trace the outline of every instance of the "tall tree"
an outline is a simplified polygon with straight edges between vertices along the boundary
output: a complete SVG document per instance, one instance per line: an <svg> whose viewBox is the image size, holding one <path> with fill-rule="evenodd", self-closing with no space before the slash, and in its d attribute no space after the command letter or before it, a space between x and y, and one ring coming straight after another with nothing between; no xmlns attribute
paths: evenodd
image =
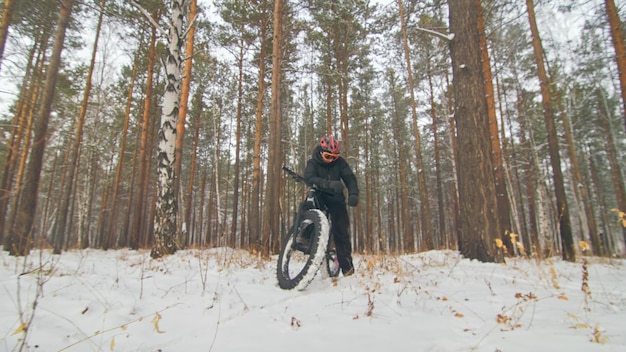
<svg viewBox="0 0 626 352"><path fill-rule="evenodd" d="M425 240L426 250L434 249L433 233L432 228L432 218L430 208L430 198L426 182L425 174L426 170L423 159L420 133L418 126L417 107L410 54L410 50L406 30L405 17L401 0L398 0L399 14L402 28L405 57L407 63L408 87L411 101L412 123L413 132L416 146L417 171L422 231L422 238ZM417 243L405 238L405 250L411 250L411 247L417 248Z"/></svg>
<svg viewBox="0 0 626 352"><path fill-rule="evenodd" d="M626 209L626 189L622 172L618 160L618 155L613 136L613 128L611 128L610 115L605 95L599 88L596 93L598 98L599 114L598 123L601 127L606 139L606 146L611 173L611 177L616 200L619 210ZM626 250L626 227L622 227L622 232L625 248Z"/></svg>
<svg viewBox="0 0 626 352"><path fill-rule="evenodd" d="M271 241L277 241L282 240L279 227L280 219L280 209L279 198L281 182L282 178L280 174L282 161L281 140L282 123L281 110L281 90L283 42L283 0L274 0L274 9L273 48L271 98L270 129L268 157L268 165L266 193L266 206L264 217L263 240L267 245L264 249L264 254L269 254L270 246Z"/></svg>
<svg viewBox="0 0 626 352"><path fill-rule="evenodd" d="M40 89L43 71L44 54L46 50L49 37L48 31L43 31L40 36L31 49L28 56L27 66L20 90L19 98L16 104L14 117L12 123L11 137L8 144L7 153L4 162L4 166L0 188L0 243L4 238L6 229L10 229L12 225L11 222L7 222L7 216L8 206L12 196L16 202L22 185L17 185L16 192L11 192L14 182L14 177L20 163L20 150L23 148L22 152L27 152L30 146L30 134L32 123L31 123ZM26 154L22 162L26 163ZM22 142L27 145L22 148Z"/></svg>
<svg viewBox="0 0 626 352"><path fill-rule="evenodd" d="M392 70L388 70L389 86L393 109L391 113L393 117L392 120L392 128L395 144L394 146L397 151L397 161L399 168L400 188L399 186L400 194L399 215L398 220L400 221L402 230L401 235L405 242L407 242L407 238L411 238L413 228L410 214L409 203L409 198L407 168L407 160L409 160L406 154L405 147L403 141L407 139L403 132L404 130L402 120L405 115L407 102L404 94L401 94L401 89L397 85L395 72ZM413 248L404 248L407 252Z"/></svg>
<svg viewBox="0 0 626 352"><path fill-rule="evenodd" d="M64 47L66 30L70 22L74 0L61 0L59 16L52 53L46 75L45 87L34 130L34 140L28 163L21 200L16 210L17 214L16 222L5 243L5 248L13 255L27 255L32 247L33 243L33 226L37 205L37 200L44 153L46 145L46 139L58 74L61 61L61 54Z"/></svg>
<svg viewBox="0 0 626 352"><path fill-rule="evenodd" d="M606 13L609 21L611 35L615 52L615 57L618 69L622 101L623 105L624 123L626 127L626 51L623 34L624 29L622 25L616 5L614 0L605 0Z"/></svg>
<svg viewBox="0 0 626 352"><path fill-rule="evenodd" d="M576 255L567 200L565 192L564 180L561 168L561 160L559 150L559 145L549 84L543 57L543 50L536 21L533 0L526 0L529 21L531 29L533 49L537 67L537 73L540 83L544 120L548 137L548 143L556 201L557 213L558 217L563 259L569 261L575 261Z"/></svg>
<svg viewBox="0 0 626 352"><path fill-rule="evenodd" d="M1 67L6 40L8 36L9 27L12 20L15 7L16 0L5 0L3 9L2 13L2 17L0 20L0 67Z"/></svg>
<svg viewBox="0 0 626 352"><path fill-rule="evenodd" d="M80 151L91 90L93 73L94 70L98 44L105 8L106 0L102 0L100 6L100 12L97 24L91 57L84 88L83 97L77 122L74 140L71 142L72 146L69 157L67 182L63 191L58 215L53 234L53 246L55 254L60 254L65 243L70 203L74 182L73 182L79 167L80 161Z"/></svg>
<svg viewBox="0 0 626 352"><path fill-rule="evenodd" d="M182 160L185 130L185 126L187 118L189 97L192 77L192 73L194 46L195 26L192 22L196 19L197 13L197 0L190 0L189 15L191 26L188 31L186 41L184 65L184 71L182 77L182 82L180 96L180 106L176 128L176 132L174 172L177 176L174 181L175 197L180 199ZM183 216L183 221L178 221L178 232L182 232L181 226L185 226L186 231L190 231L189 215L193 210L185 206L182 210ZM193 183L194 176L192 172L189 182Z"/></svg>
<svg viewBox="0 0 626 352"><path fill-rule="evenodd" d="M593 206L591 201L588 195L586 183L583 179L574 139L572 135L572 129L569 122L570 118L567 115L558 91L555 95L558 109L560 111L559 116L563 126L563 129L571 166L571 174L574 185L573 189L578 207L581 208L582 230L586 232L591 242L593 255L601 255L602 247L597 230Z"/></svg>
<svg viewBox="0 0 626 352"><path fill-rule="evenodd" d="M177 231L178 201L174 191L175 169L176 126L179 113L180 101L182 58L181 50L184 40L184 23L185 11L188 4L187 0L171 0L171 16L168 39L166 63L165 67L167 80L164 94L159 136L157 179L157 192L156 215L154 223L154 242L151 253L151 258L158 258L162 256L172 254L177 250L176 235Z"/></svg>
<svg viewBox="0 0 626 352"><path fill-rule="evenodd" d="M146 209L148 185L146 181L148 179L149 169L148 165L151 146L149 142L149 137L152 124L152 97L154 86L153 78L154 74L156 53L156 49L157 27L152 25L147 56L147 63L146 80L144 92L143 112L141 122L141 127L138 132L139 142L135 163L138 164L137 186L133 187L132 202L133 214L130 227L130 233L122 236L128 238L128 242L131 249L138 249L146 231L145 227ZM151 17L158 21L162 12L158 7L152 10Z"/></svg>
<svg viewBox="0 0 626 352"><path fill-rule="evenodd" d="M492 153L497 201L497 209L498 223L500 227L497 233L504 243L510 254L514 252L513 242L509 234L511 232L511 222L509 198L506 183L500 139L496 113L494 86L486 34L485 31L485 20L480 0L475 0L475 5L478 9L478 28L480 37L481 59L484 78L485 94L487 101L487 109L489 120L489 128Z"/></svg>
<svg viewBox="0 0 626 352"><path fill-rule="evenodd" d="M248 222L248 230L250 234L250 243L253 249L257 251L261 251L260 231L261 227L262 207L260 206L262 173L261 166L261 141L263 134L263 123L264 97L266 93L265 80L268 55L268 44L271 42L267 40L268 25L271 19L267 4L267 0L261 0L261 11L258 17L260 32L260 52L258 56L258 87L256 104L255 119L252 176L252 187L250 195L250 200Z"/></svg>
<svg viewBox="0 0 626 352"><path fill-rule="evenodd" d="M119 203L118 198L120 187L122 180L122 174L124 167L124 162L126 150L128 134L130 123L131 111L133 100L133 95L138 68L138 60L139 52L135 53L130 76L130 80L128 88L128 94L126 100L126 104L124 112L124 121L121 133L120 143L117 161L115 176L113 182L109 208L109 220L101 244L103 249L108 249L116 246L117 222L117 211ZM138 42L143 43L143 37ZM125 234L127 231L123 231Z"/></svg>
<svg viewBox="0 0 626 352"><path fill-rule="evenodd" d="M504 259L498 252L495 240L498 229L497 217L495 213L496 205L495 180L494 176L488 125L487 102L485 98L484 78L481 62L480 40L477 19L481 10L474 1L464 1L448 0L450 30L454 37L450 42L450 50L453 70L454 106L454 118L457 126L458 158L457 170L458 174L460 213L460 219L458 238L460 252L468 258L488 262L500 262Z"/></svg>

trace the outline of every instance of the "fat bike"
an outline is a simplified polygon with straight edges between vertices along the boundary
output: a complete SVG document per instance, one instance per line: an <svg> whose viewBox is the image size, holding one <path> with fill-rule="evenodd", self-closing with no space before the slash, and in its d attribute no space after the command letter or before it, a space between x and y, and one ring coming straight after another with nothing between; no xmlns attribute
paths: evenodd
<svg viewBox="0 0 626 352"><path fill-rule="evenodd" d="M303 177L287 167L283 167L284 171L290 175L295 181L305 184L308 188L307 196L300 204L292 225L287 235L284 239L277 263L277 277L280 288L288 290L294 289L303 290L309 285L324 264L329 277L338 277L340 270L331 230L331 217L326 208L321 202L319 197L321 190L306 183Z"/></svg>

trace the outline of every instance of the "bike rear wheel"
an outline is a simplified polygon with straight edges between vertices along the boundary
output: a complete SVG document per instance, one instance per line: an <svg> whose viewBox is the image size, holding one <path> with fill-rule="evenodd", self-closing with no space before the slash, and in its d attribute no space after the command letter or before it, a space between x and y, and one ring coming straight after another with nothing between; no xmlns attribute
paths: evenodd
<svg viewBox="0 0 626 352"><path fill-rule="evenodd" d="M304 212L301 222L294 228L284 241L283 246L278 258L277 273L277 277L279 285L282 289L296 289L301 290L305 289L314 278L326 256L326 252L329 236L329 223L323 212L317 209L312 209ZM301 237L306 237L309 236L308 240L308 244L304 245L300 240Z"/></svg>
<svg viewBox="0 0 626 352"><path fill-rule="evenodd" d="M333 278L338 276L340 272L340 268L336 249L333 242L329 244L326 254L326 269L329 276ZM334 241L329 241L332 242Z"/></svg>

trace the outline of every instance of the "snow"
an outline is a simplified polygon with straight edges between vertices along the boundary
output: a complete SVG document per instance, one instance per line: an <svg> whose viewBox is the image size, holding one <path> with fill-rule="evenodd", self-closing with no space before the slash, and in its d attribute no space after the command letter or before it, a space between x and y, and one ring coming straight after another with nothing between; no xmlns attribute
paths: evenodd
<svg viewBox="0 0 626 352"><path fill-rule="evenodd" d="M111 250L75 250L54 256L49 250L35 251L27 258L16 258L0 251L0 351L16 351L26 335L26 351L321 351L329 349L347 351L428 351L437 352L468 351L503 352L550 351L626 351L626 262L621 259L584 258L573 264L556 258L541 261L519 258L508 259L506 265L465 260L455 251L435 251L403 256L355 255L356 274L334 282L322 271L304 291L279 289L275 276L276 256L266 260L244 251L219 248L207 250L185 250L158 260L150 259L149 251ZM20 328L20 321L30 322L27 330Z"/></svg>

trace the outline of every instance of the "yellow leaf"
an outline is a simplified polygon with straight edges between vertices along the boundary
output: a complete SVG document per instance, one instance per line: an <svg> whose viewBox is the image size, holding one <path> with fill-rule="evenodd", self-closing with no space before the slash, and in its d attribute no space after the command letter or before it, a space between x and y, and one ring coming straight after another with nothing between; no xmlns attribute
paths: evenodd
<svg viewBox="0 0 626 352"><path fill-rule="evenodd" d="M455 312L455 317L459 318L463 318L465 316L462 314L457 312L456 314Z"/></svg>
<svg viewBox="0 0 626 352"><path fill-rule="evenodd" d="M567 302L568 298L568 297L564 295L560 295L559 294L558 299L562 300L566 300Z"/></svg>
<svg viewBox="0 0 626 352"><path fill-rule="evenodd" d="M554 288L559 289L560 289L560 285L558 283L557 279L557 275L556 270L552 267L551 266L550 271L552 283Z"/></svg>
<svg viewBox="0 0 626 352"><path fill-rule="evenodd" d="M114 337L113 337L110 344L110 350L113 351L114 351L115 346L115 342Z"/></svg>
<svg viewBox="0 0 626 352"><path fill-rule="evenodd" d="M626 213L625 213L618 209L614 208L612 208L611 211L617 213L619 218L618 221L618 223L622 222L621 223L623 227L626 227Z"/></svg>
<svg viewBox="0 0 626 352"><path fill-rule="evenodd" d="M497 248L501 248L503 247L503 243L501 239L497 238L495 240L496 246Z"/></svg>
<svg viewBox="0 0 626 352"><path fill-rule="evenodd" d="M152 322L154 326L154 330L158 333L164 333L164 332L160 330L158 325L161 318L161 316L159 313L155 313L157 314L153 317Z"/></svg>
<svg viewBox="0 0 626 352"><path fill-rule="evenodd" d="M12 336L26 331L27 326L26 325L23 321L18 328L12 333Z"/></svg>
<svg viewBox="0 0 626 352"><path fill-rule="evenodd" d="M579 246L582 251L586 251L590 250L590 246L588 242L584 241L580 240L582 241L579 241Z"/></svg>

